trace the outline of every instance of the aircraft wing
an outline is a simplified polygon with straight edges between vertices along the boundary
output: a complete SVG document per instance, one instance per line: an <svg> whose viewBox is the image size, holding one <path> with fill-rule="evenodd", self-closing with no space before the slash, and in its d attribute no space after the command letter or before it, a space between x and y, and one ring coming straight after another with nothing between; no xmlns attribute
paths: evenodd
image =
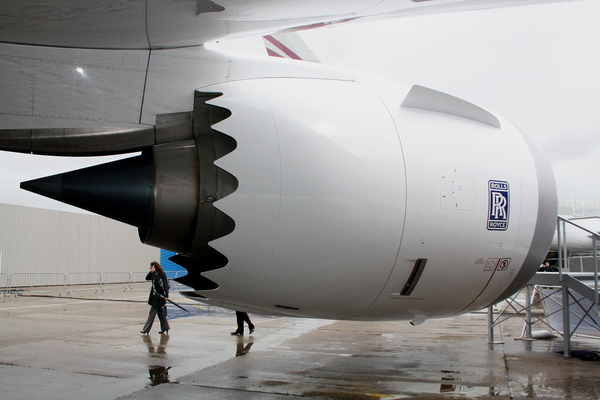
<svg viewBox="0 0 600 400"><path fill-rule="evenodd" d="M364 18L397 17L561 1L566 0L353 0L349 1L327 0L315 0L300 2L257 0L195 0L175 1L153 0L104 1L88 0L23 0L19 1L5 1L0 4L0 42L6 43L53 46L75 48L120 49L178 48L197 45L220 39L252 34L269 34L277 31L306 29Z"/></svg>

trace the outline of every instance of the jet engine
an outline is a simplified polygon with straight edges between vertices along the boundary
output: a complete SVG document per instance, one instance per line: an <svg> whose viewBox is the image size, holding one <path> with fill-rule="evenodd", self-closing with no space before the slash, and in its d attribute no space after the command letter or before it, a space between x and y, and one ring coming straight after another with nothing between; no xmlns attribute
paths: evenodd
<svg viewBox="0 0 600 400"><path fill-rule="evenodd" d="M554 233L557 203L554 179L549 163L510 122L464 100L421 86L407 86L368 77L349 80L302 78L249 79L198 88L193 112L158 115L152 138L134 142L127 150L142 150L138 157L23 183L21 187L139 227L142 242L179 253L172 259L189 271L181 281L192 288L184 294L209 304L253 312L325 318L380 319L408 319L418 324L427 318L448 316L485 307L509 296L529 280L544 259Z"/></svg>

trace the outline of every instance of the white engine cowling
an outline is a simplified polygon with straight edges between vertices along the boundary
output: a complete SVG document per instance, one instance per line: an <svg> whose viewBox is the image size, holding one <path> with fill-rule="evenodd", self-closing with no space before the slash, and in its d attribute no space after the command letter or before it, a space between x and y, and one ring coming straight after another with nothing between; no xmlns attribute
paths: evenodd
<svg viewBox="0 0 600 400"><path fill-rule="evenodd" d="M238 148L214 163L239 181L238 190L213 204L236 222L233 232L208 244L228 258L227 266L202 274L220 286L216 290L196 291L193 295L207 297L201 301L242 310L324 318L393 319L412 319L416 321L478 309L503 299L528 281L542 262L552 238L556 217L556 190L550 166L512 124L476 106L439 92L417 86L411 88L381 80L340 81L323 79L257 79L214 85L200 89L224 94L207 103L230 110L232 116L211 127L235 139Z"/></svg>

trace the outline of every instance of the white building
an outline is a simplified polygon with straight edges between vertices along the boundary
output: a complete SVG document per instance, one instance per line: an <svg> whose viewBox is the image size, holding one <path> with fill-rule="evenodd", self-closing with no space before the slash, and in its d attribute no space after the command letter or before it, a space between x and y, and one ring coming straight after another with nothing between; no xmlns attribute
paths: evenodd
<svg viewBox="0 0 600 400"><path fill-rule="evenodd" d="M134 280L143 280L152 260L160 261L161 249L143 245L139 239L137 228L96 215L49 210L5 204L0 204L0 288L5 288L9 277L12 288L20 286L61 285L67 280L68 284L98 283L100 272L104 282L127 282L130 274Z"/></svg>

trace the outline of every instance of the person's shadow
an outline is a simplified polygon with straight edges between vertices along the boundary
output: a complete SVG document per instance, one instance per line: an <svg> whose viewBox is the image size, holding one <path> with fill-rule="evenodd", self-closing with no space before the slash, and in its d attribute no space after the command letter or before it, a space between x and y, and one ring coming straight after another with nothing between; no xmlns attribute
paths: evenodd
<svg viewBox="0 0 600 400"><path fill-rule="evenodd" d="M249 341L244 347L244 337L242 336L238 336L237 338L236 357L243 356L247 354L254 343L254 338L250 337Z"/></svg>
<svg viewBox="0 0 600 400"><path fill-rule="evenodd" d="M166 349L169 338L169 335L160 335L160 341L157 347L155 346L150 336L151 335L144 335L143 339L148 349L148 351L151 357L166 358ZM156 365L149 365L149 372L150 386L155 386L164 383L170 382L168 372L171 366L167 367Z"/></svg>

